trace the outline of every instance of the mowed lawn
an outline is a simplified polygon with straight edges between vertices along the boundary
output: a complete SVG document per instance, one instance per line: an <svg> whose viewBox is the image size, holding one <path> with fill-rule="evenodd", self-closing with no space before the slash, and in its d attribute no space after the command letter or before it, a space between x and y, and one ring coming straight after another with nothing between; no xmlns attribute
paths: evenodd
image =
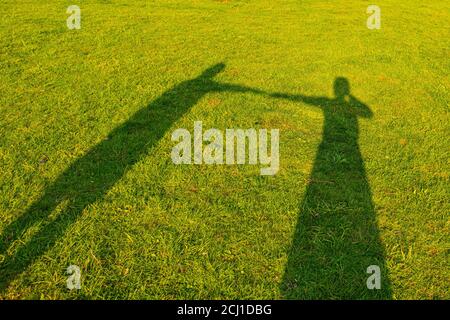
<svg viewBox="0 0 450 320"><path fill-rule="evenodd" d="M90 299L450 299L449 255L450 39L450 3L445 1L391 0L366 1L286 0L158 0L2 1L0 5L0 285L0 298ZM194 121L202 121L204 128L280 129L280 170L275 176L260 176L260 165L173 165L171 133L179 127L193 131ZM335 79L347 80L352 94L367 111L359 116L345 113L349 104L333 105ZM368 30L366 7L372 3L381 7L381 30ZM68 30L66 9L71 3L81 7L81 30ZM81 268L81 290L68 290L66 268L72 264ZM370 264L381 268L382 289L370 290L365 286ZM260 89L263 95L244 88Z"/></svg>

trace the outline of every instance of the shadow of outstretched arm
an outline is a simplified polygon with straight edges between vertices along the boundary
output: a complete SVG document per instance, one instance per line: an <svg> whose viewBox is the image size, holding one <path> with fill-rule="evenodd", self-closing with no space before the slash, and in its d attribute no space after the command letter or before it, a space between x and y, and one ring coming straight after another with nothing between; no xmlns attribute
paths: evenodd
<svg viewBox="0 0 450 320"><path fill-rule="evenodd" d="M308 96L302 95L297 95L281 93L272 93L267 96L277 99L282 99L294 102L299 102L314 106L321 107L323 107L330 103L331 100L329 98L323 97Z"/></svg>
<svg viewBox="0 0 450 320"><path fill-rule="evenodd" d="M258 95L270 96L269 95L266 91L255 88L239 85L224 83L215 82L216 86L216 87L215 91L220 92L244 93L250 93Z"/></svg>

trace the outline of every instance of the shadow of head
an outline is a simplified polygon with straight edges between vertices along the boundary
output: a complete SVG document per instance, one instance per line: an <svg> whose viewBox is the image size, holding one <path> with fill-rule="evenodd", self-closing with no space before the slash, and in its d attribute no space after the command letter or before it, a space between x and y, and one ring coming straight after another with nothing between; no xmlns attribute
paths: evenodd
<svg viewBox="0 0 450 320"><path fill-rule="evenodd" d="M218 74L222 72L225 68L225 64L223 63L219 63L207 69L201 74L200 78L206 79L210 79L214 77Z"/></svg>
<svg viewBox="0 0 450 320"><path fill-rule="evenodd" d="M346 78L342 77L337 77L334 82L334 93L337 100L339 100L343 101L350 96L350 86L349 82Z"/></svg>
<svg viewBox="0 0 450 320"><path fill-rule="evenodd" d="M333 86L334 90L335 98L339 103L345 110L344 111L351 114L365 118L372 118L373 114L369 107L351 95L350 84L347 78L342 77L338 77L334 80L334 84Z"/></svg>

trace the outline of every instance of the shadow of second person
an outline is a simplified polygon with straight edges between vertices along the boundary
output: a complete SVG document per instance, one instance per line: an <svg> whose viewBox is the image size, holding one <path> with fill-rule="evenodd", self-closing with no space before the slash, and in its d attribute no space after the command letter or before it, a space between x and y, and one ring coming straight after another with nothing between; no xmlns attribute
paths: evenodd
<svg viewBox="0 0 450 320"><path fill-rule="evenodd" d="M385 266L383 246L380 241L371 191L358 142L359 134L358 117L368 118L372 116L371 110L351 94L349 82L346 78L335 78L334 87L335 98L283 94L275 93L272 97L291 100L318 107L323 111L324 117L322 140L318 148L304 197L299 208L299 215L281 287L282 297L290 299L355 299L390 298L390 288ZM371 264L381 267L381 290L369 290L365 282L370 275L366 271Z"/></svg>

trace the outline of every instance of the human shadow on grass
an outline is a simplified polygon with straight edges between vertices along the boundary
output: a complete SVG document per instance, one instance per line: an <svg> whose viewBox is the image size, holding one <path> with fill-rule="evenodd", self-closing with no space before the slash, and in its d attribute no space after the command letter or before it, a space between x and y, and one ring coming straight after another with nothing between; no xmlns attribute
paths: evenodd
<svg viewBox="0 0 450 320"><path fill-rule="evenodd" d="M208 68L199 76L193 79L182 82L164 93L145 108L138 111L127 121L112 131L107 139L93 147L86 155L77 160L54 181L44 192L43 196L29 207L23 214L4 229L0 238L0 254L6 258L0 265L0 291L5 290L11 281L24 271L39 257L54 246L57 241L63 236L69 226L74 223L87 206L102 198L113 185L160 141L173 124L178 120L203 97L208 93L219 92L248 92L261 93L257 90L251 89L240 86L216 82L212 79L226 67L221 63ZM9 255L8 250L15 241L21 239L26 232L34 225L39 225L38 231ZM64 206L63 210L54 217L50 214L60 205Z"/></svg>
<svg viewBox="0 0 450 320"><path fill-rule="evenodd" d="M31 205L22 215L3 230L0 240L0 254L6 258L0 265L0 290L5 290L9 283L56 243L87 206L101 199L110 188L136 163L150 151L174 124L178 120L206 94L224 91L242 93L248 92L278 99L284 99L316 106L322 109L325 119L322 142L319 147L305 196L300 207L300 212L281 287L284 298L387 298L391 296L384 260L383 248L380 242L370 188L358 144L358 117L372 117L370 109L351 95L348 81L342 77L335 80L335 98L269 93L256 89L216 82L212 79L225 68L225 64L218 64L208 69L196 78L183 82L167 91L145 108L141 109L126 122L111 132L108 139L95 146L83 157L77 160L46 189L42 197ZM366 286L366 270L369 265L378 265L382 272L382 290L369 291ZM8 249L37 223L40 229L27 241L9 254ZM60 204L65 207L55 218L51 214Z"/></svg>
<svg viewBox="0 0 450 320"><path fill-rule="evenodd" d="M334 87L335 98L316 97L278 93L270 94L275 98L299 102L320 108L324 115L322 140L318 148L304 197L299 209L299 215L281 286L282 297L290 299L374 299L391 297L390 286L385 265L384 250L380 241L372 195L358 141L359 135L358 118L371 118L372 113L368 106L357 100L350 92L350 86L347 78L335 78ZM367 268L372 265L380 266L381 272L381 289L369 290L366 284L368 277Z"/></svg>

